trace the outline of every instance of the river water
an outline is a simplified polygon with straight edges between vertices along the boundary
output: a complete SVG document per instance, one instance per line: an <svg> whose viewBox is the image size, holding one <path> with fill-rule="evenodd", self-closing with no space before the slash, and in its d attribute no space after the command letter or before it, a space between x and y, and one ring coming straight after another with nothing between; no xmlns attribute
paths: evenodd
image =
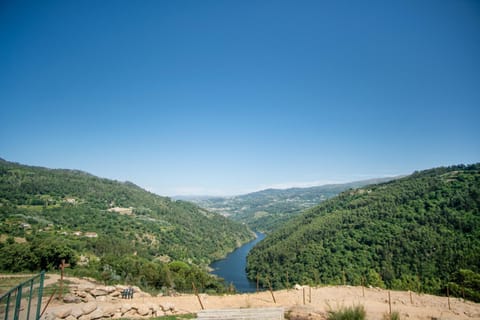
<svg viewBox="0 0 480 320"><path fill-rule="evenodd" d="M259 242L265 238L265 234L261 233L257 233L257 238L238 248L229 254L224 259L213 262L210 266L214 270L212 273L224 279L228 284L233 283L237 291L243 293L256 291L256 282L248 280L246 272L246 258L250 250Z"/></svg>

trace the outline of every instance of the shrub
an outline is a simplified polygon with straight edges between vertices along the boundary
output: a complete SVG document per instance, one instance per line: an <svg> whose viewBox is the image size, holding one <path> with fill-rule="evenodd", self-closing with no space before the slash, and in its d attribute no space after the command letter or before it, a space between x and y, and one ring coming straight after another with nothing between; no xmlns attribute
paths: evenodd
<svg viewBox="0 0 480 320"><path fill-rule="evenodd" d="M335 311L333 310L328 311L328 314L327 319L330 320L364 320L366 317L366 312L363 306L361 305L357 305L359 306L347 307L343 307L340 309Z"/></svg>
<svg viewBox="0 0 480 320"><path fill-rule="evenodd" d="M400 320L400 313L397 311L395 311L390 314L389 313L385 313L383 316L383 320Z"/></svg>

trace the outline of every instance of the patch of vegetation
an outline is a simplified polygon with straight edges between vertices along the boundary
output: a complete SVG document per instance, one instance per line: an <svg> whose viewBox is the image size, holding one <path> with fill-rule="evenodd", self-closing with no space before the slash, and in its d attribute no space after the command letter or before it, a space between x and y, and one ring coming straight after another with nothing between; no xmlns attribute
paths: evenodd
<svg viewBox="0 0 480 320"><path fill-rule="evenodd" d="M400 313L397 311L393 311L391 314L387 313L386 312L383 316L383 320L398 320L402 319L400 317Z"/></svg>
<svg viewBox="0 0 480 320"><path fill-rule="evenodd" d="M329 310L328 313L327 319L330 320L362 320L366 319L366 313L365 308L361 305L356 305L358 306L348 307L343 307L338 310Z"/></svg>
<svg viewBox="0 0 480 320"><path fill-rule="evenodd" d="M22 276L17 276L11 277L5 276L0 278L0 295L1 295L7 292L11 289L23 283L33 277L30 275L25 275L24 277Z"/></svg>
<svg viewBox="0 0 480 320"><path fill-rule="evenodd" d="M265 287L269 278L275 288L284 288L287 282L287 273L289 283L371 285L396 289L411 290L436 294L446 294L446 285L451 282L452 292L460 297L463 291L466 298L478 301L480 277L480 164L426 170L393 181L348 191L311 209L271 234L251 251L248 257L248 274L253 280L258 274Z"/></svg>
<svg viewBox="0 0 480 320"><path fill-rule="evenodd" d="M69 293L70 293L70 289L69 285L73 283L72 282L68 280L63 280L63 286L64 287L60 288L60 284L59 282L45 286L43 290L43 296L45 297L49 297L53 294L55 294L55 296L59 296L60 292L60 289L62 289L62 296L64 296Z"/></svg>

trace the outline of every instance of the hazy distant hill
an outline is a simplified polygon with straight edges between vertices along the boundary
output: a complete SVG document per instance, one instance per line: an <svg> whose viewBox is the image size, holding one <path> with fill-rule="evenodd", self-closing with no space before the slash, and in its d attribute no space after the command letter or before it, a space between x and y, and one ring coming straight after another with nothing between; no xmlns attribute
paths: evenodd
<svg viewBox="0 0 480 320"><path fill-rule="evenodd" d="M251 251L248 260L249 276L253 279L259 274L264 281L267 276L277 288L297 282L306 283L343 283L360 285L364 276L367 283L376 286L386 285L391 288L419 290L444 294L447 283L451 282L450 289L460 296L463 289L470 298L480 300L480 163L475 165L433 169L415 173L409 176L386 183L367 186L356 190L351 190L308 210L268 236Z"/></svg>
<svg viewBox="0 0 480 320"><path fill-rule="evenodd" d="M163 284L153 274L162 274L167 277L164 263L176 260L203 266L221 257L241 244L253 238L253 234L243 225L184 201L176 201L150 193L129 182L120 182L99 178L81 171L51 169L21 165L0 159L0 269L6 271L21 271L25 269L55 268L62 256L74 264L86 263L91 273L110 273L112 278L136 280L148 265L155 287ZM185 272L185 265L176 265L167 272ZM154 260L160 262L154 266L147 263Z"/></svg>
<svg viewBox="0 0 480 320"><path fill-rule="evenodd" d="M341 184L334 184L305 188L274 189L270 189L233 197L214 197L210 198L204 197L191 197L187 200L197 203L200 206L229 217L234 220L242 222L248 225L252 229L266 232L270 232L295 215L310 207L317 205L321 202L334 196L346 190L359 187L370 184L389 181L395 178L380 178Z"/></svg>

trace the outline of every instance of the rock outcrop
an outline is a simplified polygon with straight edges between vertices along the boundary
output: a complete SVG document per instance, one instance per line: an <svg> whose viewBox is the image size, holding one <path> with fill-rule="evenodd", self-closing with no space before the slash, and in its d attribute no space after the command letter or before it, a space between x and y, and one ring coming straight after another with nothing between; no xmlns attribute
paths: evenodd
<svg viewBox="0 0 480 320"><path fill-rule="evenodd" d="M75 285L70 285L70 293L66 294L62 300L63 305L53 306L47 310L41 320L97 320L115 318L149 318L153 316L158 316L171 315L176 313L175 306L171 303L153 304L155 303L142 303L137 300L131 299L125 299L123 292L128 289L133 290L133 298L138 298L151 297L151 295L141 291L139 287L115 286Z"/></svg>

